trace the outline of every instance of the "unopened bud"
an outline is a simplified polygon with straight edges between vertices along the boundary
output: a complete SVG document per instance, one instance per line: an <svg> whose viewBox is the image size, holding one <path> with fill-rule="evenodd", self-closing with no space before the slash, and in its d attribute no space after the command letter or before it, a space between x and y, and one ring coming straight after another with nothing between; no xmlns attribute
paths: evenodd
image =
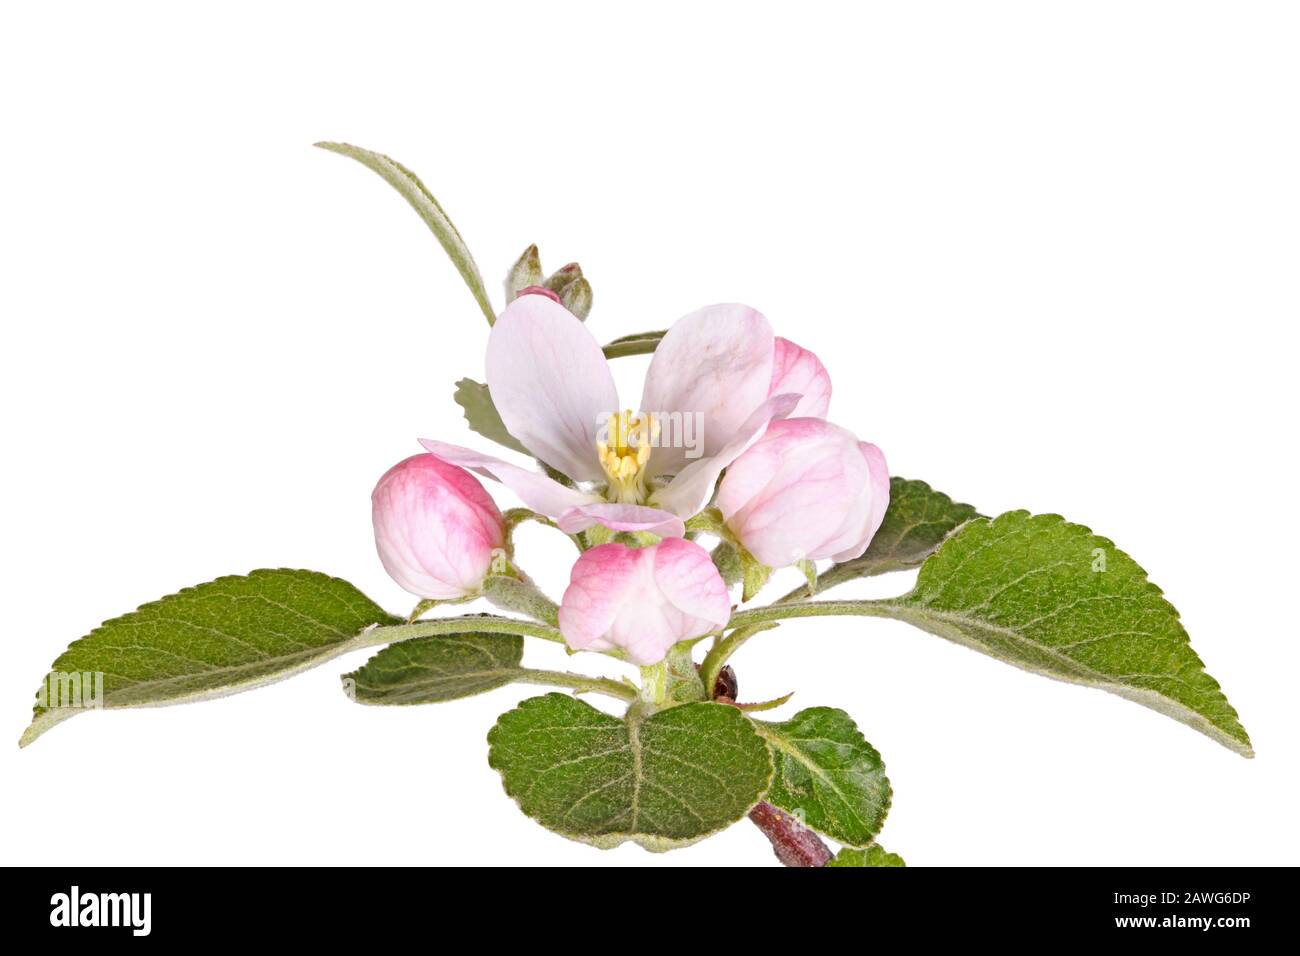
<svg viewBox="0 0 1300 956"><path fill-rule="evenodd" d="M505 282L506 302L508 304L530 287L541 286L544 281L538 248L534 243L527 248L508 272Z"/></svg>

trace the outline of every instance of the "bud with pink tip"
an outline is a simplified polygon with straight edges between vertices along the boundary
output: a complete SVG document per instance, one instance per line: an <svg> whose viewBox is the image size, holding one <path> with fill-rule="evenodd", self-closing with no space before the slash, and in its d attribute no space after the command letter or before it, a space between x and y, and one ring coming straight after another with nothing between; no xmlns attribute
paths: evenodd
<svg viewBox="0 0 1300 956"><path fill-rule="evenodd" d="M708 634L726 624L731 614L727 589L708 552L695 543L681 538L667 538L652 546L637 549L615 542L586 550L573 566L570 583L559 609L559 626L569 646L576 650L612 650L620 647L632 662L646 667L662 661L673 644Z"/></svg>
<svg viewBox="0 0 1300 956"><path fill-rule="evenodd" d="M829 558L842 562L862 555L881 523L889 500L889 476L884 456L876 446L860 441L848 430L816 418L795 418L772 423L763 438L731 464L719 488L717 502L727 526L753 556L770 567L784 567L801 561Z"/></svg>
<svg viewBox="0 0 1300 956"><path fill-rule="evenodd" d="M398 463L381 478L372 494L373 520L377 551L386 570L403 589L425 599L453 599L477 592L490 569L495 555L502 553L505 538L502 514L478 480L464 469L446 463L430 454L420 454Z"/></svg>

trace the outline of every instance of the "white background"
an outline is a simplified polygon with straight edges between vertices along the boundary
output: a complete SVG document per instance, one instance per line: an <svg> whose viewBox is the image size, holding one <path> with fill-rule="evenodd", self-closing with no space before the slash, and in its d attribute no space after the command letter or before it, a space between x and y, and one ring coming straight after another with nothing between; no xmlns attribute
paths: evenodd
<svg viewBox="0 0 1300 956"><path fill-rule="evenodd" d="M410 607L374 557L368 496L375 479L426 435L474 444L449 396L456 378L481 375L487 323L413 211L370 171L310 144L338 138L386 152L419 172L461 228L500 303L499 278L524 245L539 242L548 269L578 258L596 288L590 327L601 340L656 327L711 301L746 301L827 362L836 386L831 417L884 448L894 473L923 479L990 514L1016 508L1059 512L1116 540L1163 587L1251 733L1260 756L1248 762L1178 723L1108 694L1047 681L891 621L821 618L756 638L736 660L744 696L845 707L886 758L896 801L880 841L915 864L1288 864L1296 858L1296 387L1299 29L1294 5L1261 3L573 4L374 4L8 5L0 21L0 319L3 323L4 470L3 843L5 862L113 864L357 863L772 864L769 846L747 822L687 850L657 857L630 845L605 853L553 836L519 814L486 764L484 737L496 716L536 690L516 687L450 705L387 709L350 704L337 682L365 653L260 691L200 705L85 715L18 751L36 683L62 648L102 620L193 583L262 566L311 567L342 576L395 611ZM532 527L522 536L522 561L557 596L567 577L568 542ZM845 595L902 593L910 579L901 575L845 588ZM637 395L643 359L619 365L627 396ZM549 646L528 653L542 667L564 662ZM566 667L618 668L583 654Z"/></svg>

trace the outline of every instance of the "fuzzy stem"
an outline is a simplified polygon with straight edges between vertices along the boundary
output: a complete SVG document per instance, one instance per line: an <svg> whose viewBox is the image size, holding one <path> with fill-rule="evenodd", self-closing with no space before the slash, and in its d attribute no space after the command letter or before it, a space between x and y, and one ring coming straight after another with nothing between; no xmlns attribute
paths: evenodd
<svg viewBox="0 0 1300 956"><path fill-rule="evenodd" d="M638 697L638 689L628 683L608 678L598 678L574 673L524 668L518 671L511 680L521 683L529 683L570 688L579 693L600 693L627 702L635 701Z"/></svg>
<svg viewBox="0 0 1300 956"><path fill-rule="evenodd" d="M814 601L784 604L778 603L735 613L727 626L733 628L741 628L799 617L824 616L868 616L893 618L898 616L898 609L889 600L844 600L840 601Z"/></svg>

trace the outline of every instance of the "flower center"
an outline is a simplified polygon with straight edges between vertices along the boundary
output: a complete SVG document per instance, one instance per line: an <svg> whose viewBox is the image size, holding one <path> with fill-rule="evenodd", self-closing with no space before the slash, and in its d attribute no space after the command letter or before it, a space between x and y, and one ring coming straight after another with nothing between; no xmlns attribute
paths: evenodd
<svg viewBox="0 0 1300 956"><path fill-rule="evenodd" d="M616 503L639 504L645 501L648 492L646 466L650 457L654 441L658 438L660 426L649 414L626 410L608 416L606 440L597 441L597 453L602 467L610 480L605 496Z"/></svg>

